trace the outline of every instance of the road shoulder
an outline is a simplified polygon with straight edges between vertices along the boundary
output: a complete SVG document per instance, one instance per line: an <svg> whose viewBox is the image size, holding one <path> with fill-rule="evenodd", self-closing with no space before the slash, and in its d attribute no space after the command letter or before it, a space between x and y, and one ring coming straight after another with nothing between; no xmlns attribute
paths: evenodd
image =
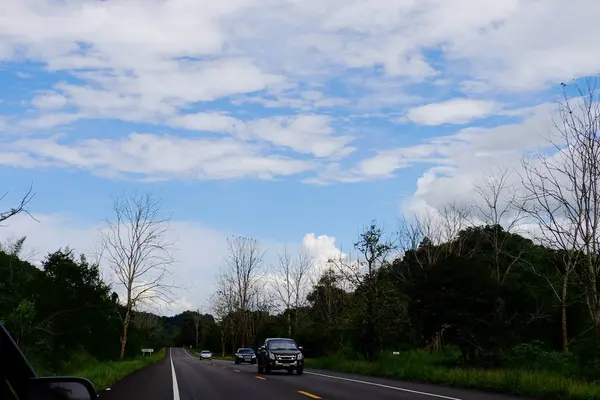
<svg viewBox="0 0 600 400"><path fill-rule="evenodd" d="M112 387L98 393L100 398L110 400L139 399L166 399L173 398L170 356L170 350L167 350L164 357L156 362L136 371L115 383Z"/></svg>

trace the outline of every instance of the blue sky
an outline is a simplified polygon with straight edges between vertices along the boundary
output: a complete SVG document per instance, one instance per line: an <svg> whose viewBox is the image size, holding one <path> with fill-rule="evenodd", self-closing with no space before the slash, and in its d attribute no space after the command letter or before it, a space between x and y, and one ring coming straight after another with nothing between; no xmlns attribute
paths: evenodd
<svg viewBox="0 0 600 400"><path fill-rule="evenodd" d="M261 238L272 255L285 243L304 244L319 259L350 247L362 225L375 218L393 231L401 214L441 209L451 201L475 202L474 187L495 167L516 167L523 152L542 146L538 133L548 130L554 102L560 95L560 83L600 73L597 51L599 4L590 0L576 0L568 13L559 0L541 2L478 0L443 1L225 0L216 5L191 0L107 2L92 1L7 1L0 18L0 179L11 194L4 207L33 182L36 196L30 207L41 223L18 218L0 232L0 238L24 234L38 255L67 243L84 252L93 247L98 229L111 212L111 198L127 190L152 191L162 196L164 209L174 212L178 238L188 237L178 250L180 280L193 282L193 289L180 294L179 309L205 303L222 256L224 238L231 233Z"/></svg>

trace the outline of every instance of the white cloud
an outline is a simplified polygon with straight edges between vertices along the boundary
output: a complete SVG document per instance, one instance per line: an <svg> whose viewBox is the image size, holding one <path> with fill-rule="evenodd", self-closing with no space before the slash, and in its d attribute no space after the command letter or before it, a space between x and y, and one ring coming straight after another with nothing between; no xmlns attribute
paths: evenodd
<svg viewBox="0 0 600 400"><path fill-rule="evenodd" d="M499 111L493 100L469 100L459 97L472 92L483 98L514 92L528 93L569 78L600 73L596 47L599 36L600 3L590 0L574 0L566 11L562 1L490 0L427 1L349 0L226 0L216 3L193 0L102 2L92 0L52 2L6 0L0 20L0 61L38 60L50 71L63 71L77 78L55 83L53 89L30 99L40 114L20 122L28 130L49 128L87 118L116 119L220 132L248 141L265 143L297 153L297 160L270 159L257 166L258 159L242 158L249 171L232 173L226 161L222 172L212 164L207 174L216 177L285 175L311 169L304 161L306 153L318 158L333 158L319 176L305 182L353 181L389 176L388 170L405 166L405 161L386 169L396 157L386 150L375 160L366 160L355 170L349 171L337 160L350 154L348 135L336 136L331 128L340 121L320 115L280 115L268 118L243 120L221 113L224 102L243 104L252 102L272 107L289 107L306 113L327 107L375 109L394 106L410 120L424 125L463 124ZM425 98L433 88L433 99L453 92L457 99L435 103ZM178 176L198 176L196 163ZM169 168L159 168L172 177L178 175ZM131 155L126 164L137 163L136 157ZM217 100L226 101L200 108ZM411 153L398 158L412 159ZM150 165L150 175L158 169ZM281 174L272 171L281 167ZM246 151L255 154L251 146Z"/></svg>
<svg viewBox="0 0 600 400"><path fill-rule="evenodd" d="M336 241L335 237L324 235L317 236L313 233L307 233L302 240L302 244L307 250L314 260L318 270L323 271L330 259L338 259L346 255L336 246Z"/></svg>
<svg viewBox="0 0 600 400"><path fill-rule="evenodd" d="M265 179L296 174L314 169L315 165L310 161L298 160L280 156L262 154L260 145L250 146L234 139L193 139L137 133L133 133L124 138L112 140L88 139L69 144L61 144L57 137L46 139L24 139L8 144L7 148L23 156L13 161L30 160L41 160L52 166L82 168L103 176L121 177L131 175L153 180L181 178L206 179L227 179L243 177L256 177Z"/></svg>
<svg viewBox="0 0 600 400"><path fill-rule="evenodd" d="M493 101L477 100L459 98L437 103L433 103L409 109L405 117L410 121L417 124L433 126L447 124L466 124L473 121L490 115L497 109L497 105Z"/></svg>
<svg viewBox="0 0 600 400"><path fill-rule="evenodd" d="M600 5L591 0L576 0L566 13L562 1L464 0L449 3L441 0L416 1L412 0L390 1L295 0L275 1L226 0L215 4L187 0L151 1L134 0L122 3L88 1L44 2L9 0L4 6L0 29L4 51L0 53L7 60L26 57L48 63L51 69L92 71L79 75L104 89L157 102L166 101L172 103L206 101L234 94L258 91L290 79L310 77L318 81L349 68L369 68L381 66L388 76L418 81L441 74L486 86L489 91L538 89L548 83L600 72L595 53L595 44L600 31L594 22L600 14ZM440 66L438 55L450 64Z"/></svg>
<svg viewBox="0 0 600 400"><path fill-rule="evenodd" d="M290 117L284 116L265 118L245 122L225 115L214 113L200 113L180 116L173 119L172 123L177 126L204 131L217 131L229 133L236 137L245 141L258 140L273 144L273 145L290 149L298 153L307 153L319 158L341 156L347 155L355 149L345 146L354 138L347 136L333 136L334 129L331 125L331 117L324 115L301 115Z"/></svg>
<svg viewBox="0 0 600 400"><path fill-rule="evenodd" d="M58 109L62 108L67 105L67 98L61 94L50 92L52 93L47 93L34 97L32 101L32 105L38 108L43 110L50 109Z"/></svg>

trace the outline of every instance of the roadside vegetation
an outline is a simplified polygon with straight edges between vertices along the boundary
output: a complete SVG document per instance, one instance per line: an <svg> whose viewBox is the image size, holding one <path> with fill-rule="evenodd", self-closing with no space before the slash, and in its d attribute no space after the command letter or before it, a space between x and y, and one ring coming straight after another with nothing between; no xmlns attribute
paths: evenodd
<svg viewBox="0 0 600 400"><path fill-rule="evenodd" d="M161 349L148 356L138 356L123 360L107 361L101 362L94 359L85 358L77 360L71 360L69 364L64 366L62 374L66 375L86 377L92 381L98 391L111 387L114 383L135 372L159 360L165 356L165 350Z"/></svg>
<svg viewBox="0 0 600 400"><path fill-rule="evenodd" d="M510 361L503 368L489 368L462 366L456 366L456 361L460 356L459 352L448 350L431 353L421 350L416 350L398 355L386 355L374 362L337 356L307 359L307 367L349 373L404 380L445 385L498 392L544 399L600 399L600 385L591 380L587 381L580 378L580 371L575 360L563 358L561 353L533 349L526 349L522 355L527 357L524 361L520 356ZM537 358L533 359L529 357L537 354Z"/></svg>
<svg viewBox="0 0 600 400"><path fill-rule="evenodd" d="M170 270L169 245L162 241L163 223L158 202L147 196L132 197L115 205L116 221L102 240L103 257L92 263L64 248L48 255L40 269L30 263L22 252L24 237L5 244L0 254L0 317L37 369L55 373L67 371L90 377L100 387L158 357L139 359L141 348L191 347L229 357L240 347L258 347L266 337L293 337L304 349L309 367L497 391L551 399L600 399L600 184L600 144L595 133L600 116L592 90L587 98L564 99L560 121L548 145L562 150L561 156L547 157L548 152L524 160L520 175L509 169L490 169L476 191L479 195L465 203L450 202L434 211L405 215L385 231L377 221L369 222L360 232L352 249L331 256L326 265L317 264L304 249L286 249L278 254L276 266L265 264L266 249L253 237L229 237L228 255L218 276L210 310L191 310L169 318L139 311L142 306L169 299L171 287L162 279ZM123 246L118 230L137 220L153 233L147 239ZM124 302L100 276L98 263L111 267L129 294ZM151 259L129 266L121 256L132 249L146 255L148 249L158 249ZM139 293L145 283L140 274L146 265L155 266L152 291ZM98 363L81 370L77 360L92 356Z"/></svg>

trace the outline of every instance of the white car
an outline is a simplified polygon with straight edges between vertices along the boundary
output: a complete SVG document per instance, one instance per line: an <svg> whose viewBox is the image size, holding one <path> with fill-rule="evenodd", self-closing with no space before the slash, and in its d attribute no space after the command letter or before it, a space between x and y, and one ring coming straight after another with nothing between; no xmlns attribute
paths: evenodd
<svg viewBox="0 0 600 400"><path fill-rule="evenodd" d="M201 360L211 360L212 358L212 354L211 352L207 350L204 350L200 352L200 356L199 356Z"/></svg>

